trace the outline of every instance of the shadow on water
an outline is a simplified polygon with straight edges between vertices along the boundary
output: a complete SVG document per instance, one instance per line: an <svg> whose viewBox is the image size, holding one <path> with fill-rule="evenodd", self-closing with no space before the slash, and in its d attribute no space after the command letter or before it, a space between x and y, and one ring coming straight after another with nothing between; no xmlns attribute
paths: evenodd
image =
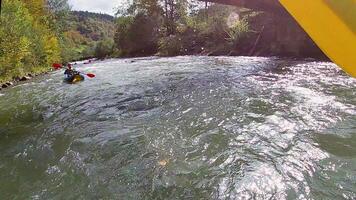
<svg viewBox="0 0 356 200"><path fill-rule="evenodd" d="M347 120L346 119L341 123L337 126L326 130L325 134L317 134L315 139L322 149L331 154L338 157L347 158L356 158L356 126L354 123L356 119L353 117Z"/></svg>
<svg viewBox="0 0 356 200"><path fill-rule="evenodd" d="M356 157L356 131L352 136L348 138L344 138L333 135L321 135L323 134L318 135L317 141L322 149L323 149L329 153L340 157L352 157L350 158Z"/></svg>

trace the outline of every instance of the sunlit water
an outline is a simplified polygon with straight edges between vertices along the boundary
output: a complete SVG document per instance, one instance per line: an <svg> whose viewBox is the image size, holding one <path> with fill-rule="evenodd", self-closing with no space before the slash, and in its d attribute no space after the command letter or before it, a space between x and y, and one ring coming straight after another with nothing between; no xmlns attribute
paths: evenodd
<svg viewBox="0 0 356 200"><path fill-rule="evenodd" d="M279 199L356 199L356 80L347 76L331 63L291 60L272 58L224 57L176 57L172 58L149 58L110 60L77 66L81 71L96 73L96 78L73 85L62 83L62 71L55 72L38 80L1 92L0 99L0 199Z"/></svg>

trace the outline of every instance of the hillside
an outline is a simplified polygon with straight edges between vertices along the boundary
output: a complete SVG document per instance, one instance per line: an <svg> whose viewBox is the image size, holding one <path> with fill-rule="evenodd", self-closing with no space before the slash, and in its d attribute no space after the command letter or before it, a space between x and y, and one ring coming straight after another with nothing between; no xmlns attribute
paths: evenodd
<svg viewBox="0 0 356 200"><path fill-rule="evenodd" d="M65 33L66 37L68 40L71 58L70 60L76 60L90 57L94 57L95 49L97 43L108 38L113 38L115 31L114 17L109 15L105 14L94 13L86 11L71 11L67 19L67 30Z"/></svg>
<svg viewBox="0 0 356 200"><path fill-rule="evenodd" d="M85 36L85 37L94 41L99 41L99 40L104 38L105 37L113 37L115 32L114 17L106 14L93 13L85 11L72 11L71 14L70 18L70 22L72 22L70 25L71 29L80 32L81 35Z"/></svg>

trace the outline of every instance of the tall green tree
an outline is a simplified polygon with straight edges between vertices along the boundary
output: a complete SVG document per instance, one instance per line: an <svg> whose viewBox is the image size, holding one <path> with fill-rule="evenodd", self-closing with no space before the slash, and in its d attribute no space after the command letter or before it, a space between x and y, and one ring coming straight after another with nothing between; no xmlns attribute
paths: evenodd
<svg viewBox="0 0 356 200"><path fill-rule="evenodd" d="M117 48L121 50L122 55L149 55L157 51L157 45L159 33L159 24L156 20L151 18L147 14L143 13L139 13L135 16L119 17L117 21L117 31L115 35L115 41Z"/></svg>
<svg viewBox="0 0 356 200"><path fill-rule="evenodd" d="M9 78L27 73L46 69L54 62L59 62L61 59L58 39L48 25L48 17L44 2L41 0L3 0L3 10L1 14L0 37L1 48L0 49L0 79L9 79Z"/></svg>
<svg viewBox="0 0 356 200"><path fill-rule="evenodd" d="M102 59L108 57L106 56L110 56L113 52L114 47L114 43L113 39L107 38L105 38L97 43L95 49L95 54L94 54L96 58Z"/></svg>
<svg viewBox="0 0 356 200"><path fill-rule="evenodd" d="M68 3L68 0L46 0L46 6L49 12L50 23L51 29L55 31L58 35L58 36L62 36L60 34L67 30L68 28L68 19L70 12L70 7Z"/></svg>

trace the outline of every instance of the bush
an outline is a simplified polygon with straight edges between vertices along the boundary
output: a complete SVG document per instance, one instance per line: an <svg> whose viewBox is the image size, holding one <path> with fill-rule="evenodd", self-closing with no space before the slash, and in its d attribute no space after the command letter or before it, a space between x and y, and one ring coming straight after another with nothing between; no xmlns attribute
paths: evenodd
<svg viewBox="0 0 356 200"><path fill-rule="evenodd" d="M96 45L94 54L96 58L100 58L101 59L106 57L112 55L113 52L114 42L112 39L106 39L99 41Z"/></svg>
<svg viewBox="0 0 356 200"><path fill-rule="evenodd" d="M91 43L87 45L86 45L81 53L81 59L86 59L95 57L96 44L95 43Z"/></svg>
<svg viewBox="0 0 356 200"><path fill-rule="evenodd" d="M249 25L246 19L242 19L237 22L236 23L233 27L230 28L226 31L228 35L227 41L229 42L232 47L236 47L236 46L241 40L242 39L248 35L249 31Z"/></svg>
<svg viewBox="0 0 356 200"><path fill-rule="evenodd" d="M170 56L179 55L181 52L183 47L182 44L180 37L176 35L171 35L166 37L160 38L159 43L159 54L163 56Z"/></svg>
<svg viewBox="0 0 356 200"><path fill-rule="evenodd" d="M115 43L117 48L121 50L122 54L127 55L131 55L135 56L140 55L149 55L157 51L157 47L159 32L159 24L157 19L150 17L142 13L138 13L135 17L129 16L124 17L120 17L117 22L117 31L115 37Z"/></svg>

